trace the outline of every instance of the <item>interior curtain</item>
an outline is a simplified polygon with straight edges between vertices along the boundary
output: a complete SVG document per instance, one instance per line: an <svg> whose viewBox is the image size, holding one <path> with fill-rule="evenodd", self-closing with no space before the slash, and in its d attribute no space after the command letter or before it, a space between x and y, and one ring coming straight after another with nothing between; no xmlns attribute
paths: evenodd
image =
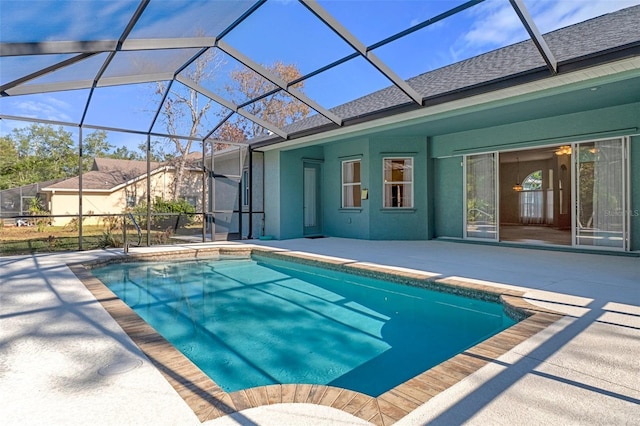
<svg viewBox="0 0 640 426"><path fill-rule="evenodd" d="M544 191L540 190L532 190L528 191L523 191L519 193L520 199L520 222L523 224L543 224L544 222L543 208L544 204Z"/></svg>
<svg viewBox="0 0 640 426"><path fill-rule="evenodd" d="M345 207L354 207L354 193L352 185L344 185L347 183L354 183L354 162L343 162L343 202Z"/></svg>

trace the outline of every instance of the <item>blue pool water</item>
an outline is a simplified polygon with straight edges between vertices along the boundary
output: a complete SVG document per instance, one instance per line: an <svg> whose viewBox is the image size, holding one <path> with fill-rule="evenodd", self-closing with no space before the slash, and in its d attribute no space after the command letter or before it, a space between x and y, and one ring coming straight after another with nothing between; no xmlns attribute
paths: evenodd
<svg viewBox="0 0 640 426"><path fill-rule="evenodd" d="M254 257L250 259L234 259L115 264L94 269L92 273L227 392L268 384L305 383L337 386L377 396L490 336L514 324L499 304L432 291L279 260Z"/></svg>

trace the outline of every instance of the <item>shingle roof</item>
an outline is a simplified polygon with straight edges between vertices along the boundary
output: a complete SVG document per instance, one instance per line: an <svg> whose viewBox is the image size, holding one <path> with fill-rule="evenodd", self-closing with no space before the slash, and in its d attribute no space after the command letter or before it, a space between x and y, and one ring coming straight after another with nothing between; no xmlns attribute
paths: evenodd
<svg viewBox="0 0 640 426"><path fill-rule="evenodd" d="M434 98L466 89L476 87L545 69L545 63L532 41L530 40L511 45L416 76L406 81L425 99ZM595 18L545 34L544 38L559 64L559 71L562 72L562 66L577 60L627 47L640 46L640 6L635 6ZM394 85L331 109L330 111L346 120L350 120L387 110L403 107L418 108L415 104L411 105L411 100ZM318 114L284 127L286 133L311 132L316 128L331 125L329 120ZM280 137L269 136L251 141L257 145L266 145L283 141Z"/></svg>
<svg viewBox="0 0 640 426"><path fill-rule="evenodd" d="M83 190L110 190L118 186L137 178L146 175L146 161L112 159L108 158L95 158L91 171L87 172L82 175L82 184ZM76 190L79 188L79 177L73 177L47 187L46 190L57 190L55 189ZM151 170L155 170L163 164L156 162L151 162Z"/></svg>

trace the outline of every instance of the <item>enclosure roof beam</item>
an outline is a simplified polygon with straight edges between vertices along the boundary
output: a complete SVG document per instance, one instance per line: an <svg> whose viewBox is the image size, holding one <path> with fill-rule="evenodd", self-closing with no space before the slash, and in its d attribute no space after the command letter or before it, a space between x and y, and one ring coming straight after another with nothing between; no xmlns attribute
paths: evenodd
<svg viewBox="0 0 640 426"><path fill-rule="evenodd" d="M341 126L344 120L315 102L299 91L295 89L289 84L262 66L237 50L222 40L217 40L217 47L237 60L245 66L282 89L300 101L308 105L320 114L324 116L338 125Z"/></svg>
<svg viewBox="0 0 640 426"><path fill-rule="evenodd" d="M77 81L22 85L5 90L3 96L9 95L10 96L23 95L82 89L92 89L94 80L75 80ZM173 77L173 73L156 73L154 74L139 74L131 76L121 76L104 78L100 79L96 87L120 86L128 84L149 83L153 83L159 81L171 80ZM12 84L8 82L7 86Z"/></svg>
<svg viewBox="0 0 640 426"><path fill-rule="evenodd" d="M118 42L114 40L101 40L99 41L60 41L38 42L16 43L0 43L0 57L17 56L48 55L84 53L100 53L110 51L115 51Z"/></svg>
<svg viewBox="0 0 640 426"><path fill-rule="evenodd" d="M361 55L390 81L418 105L422 105L422 96L399 76L372 52L340 23L315 1L309 0L300 0L301 3L334 32Z"/></svg>
<svg viewBox="0 0 640 426"><path fill-rule="evenodd" d="M85 54L87 53L75 56L42 69L0 86L0 94L22 84L63 68L70 65L74 64L94 55L94 53ZM74 85L70 82L68 89L63 85L58 90L68 90Z"/></svg>
<svg viewBox="0 0 640 426"><path fill-rule="evenodd" d="M80 122L80 127L84 123L96 86L97 88L98 83L116 54L116 51L120 49L123 43L126 39L148 5L151 0L141 0L139 4L117 42L115 51L110 52L95 77L86 101Z"/></svg>
<svg viewBox="0 0 640 426"><path fill-rule="evenodd" d="M530 15L522 0L510 0L510 2L532 40L553 75L557 74L557 61L553 53L539 31L533 19Z"/></svg>
<svg viewBox="0 0 640 426"><path fill-rule="evenodd" d="M287 133L278 127L240 108L234 103L229 101L188 79L179 75L175 79L190 88L208 97L219 104L223 105L226 108L237 113L255 123L286 139L288 135Z"/></svg>

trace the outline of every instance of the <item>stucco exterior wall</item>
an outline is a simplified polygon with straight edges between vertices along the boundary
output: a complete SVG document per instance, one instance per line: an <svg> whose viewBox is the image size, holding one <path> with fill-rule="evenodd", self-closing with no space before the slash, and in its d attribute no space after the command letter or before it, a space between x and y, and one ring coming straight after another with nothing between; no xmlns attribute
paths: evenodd
<svg viewBox="0 0 640 426"><path fill-rule="evenodd" d="M462 238L464 197L463 190L463 155L459 153L489 152L493 150L508 150L539 147L552 144L557 145L565 143L585 141L612 136L627 136L629 132L640 128L640 103L620 106L498 126L433 137L433 145L434 155L442 157L434 159L436 164L435 187L435 236ZM635 136L630 138L630 181L631 203L630 234L631 250L640 250L640 214L634 215L640 209L640 138ZM521 180L531 171L525 166L521 171Z"/></svg>
<svg viewBox="0 0 640 426"><path fill-rule="evenodd" d="M99 191L83 190L82 199L82 207L83 215L100 215L121 214L127 210L127 198L132 197L136 205L146 202L147 184L146 179L142 179L112 191ZM62 215L79 215L79 191L61 191L50 192L49 210L53 216ZM171 183L173 179L173 172L161 172L151 176L151 199L158 197L166 199L172 195ZM197 211L202 205L202 173L192 172L185 176L182 193L186 197L195 197ZM56 226L63 226L72 221L74 217L58 217L51 223ZM83 224L101 224L102 217L85 217Z"/></svg>
<svg viewBox="0 0 640 426"><path fill-rule="evenodd" d="M529 113L521 104L515 114L492 118L491 124L478 118L489 116L486 111L474 118L465 115L464 124L477 123L472 130L430 134L431 123L427 123L418 129L394 127L363 135L349 136L323 144L296 149L270 150L265 153L265 191L266 233L281 239L303 237L303 164L306 159L322 163L322 234L329 236L369 239L424 239L445 237L463 238L464 192L463 159L466 154L513 151L523 149L547 147L613 137L630 137L630 206L630 250L640 250L640 135L640 106L638 102L591 109L583 103L575 102L571 113L551 114L540 119L541 112ZM414 208L405 210L383 209L382 204L383 191L382 158L403 156L414 157ZM368 189L368 197L359 208L341 209L341 170L342 160L361 159L361 189ZM501 203L510 203L511 187L517 178L514 164L502 164ZM534 170L541 169L546 173L555 166L548 161L521 163L520 181ZM457 117L446 117L447 122L434 123L434 129L455 129ZM502 223L517 223L517 217L503 217ZM509 111L502 107L496 111Z"/></svg>
<svg viewBox="0 0 640 426"><path fill-rule="evenodd" d="M371 187L370 170L371 159L369 138L360 138L353 140L332 144L325 146L324 178L323 183L324 221L323 233L330 235L338 235L348 238L370 239L370 223L371 197L365 200L361 200L361 208L342 208L341 191L341 169L343 161L354 160L361 160L361 188L367 190Z"/></svg>

